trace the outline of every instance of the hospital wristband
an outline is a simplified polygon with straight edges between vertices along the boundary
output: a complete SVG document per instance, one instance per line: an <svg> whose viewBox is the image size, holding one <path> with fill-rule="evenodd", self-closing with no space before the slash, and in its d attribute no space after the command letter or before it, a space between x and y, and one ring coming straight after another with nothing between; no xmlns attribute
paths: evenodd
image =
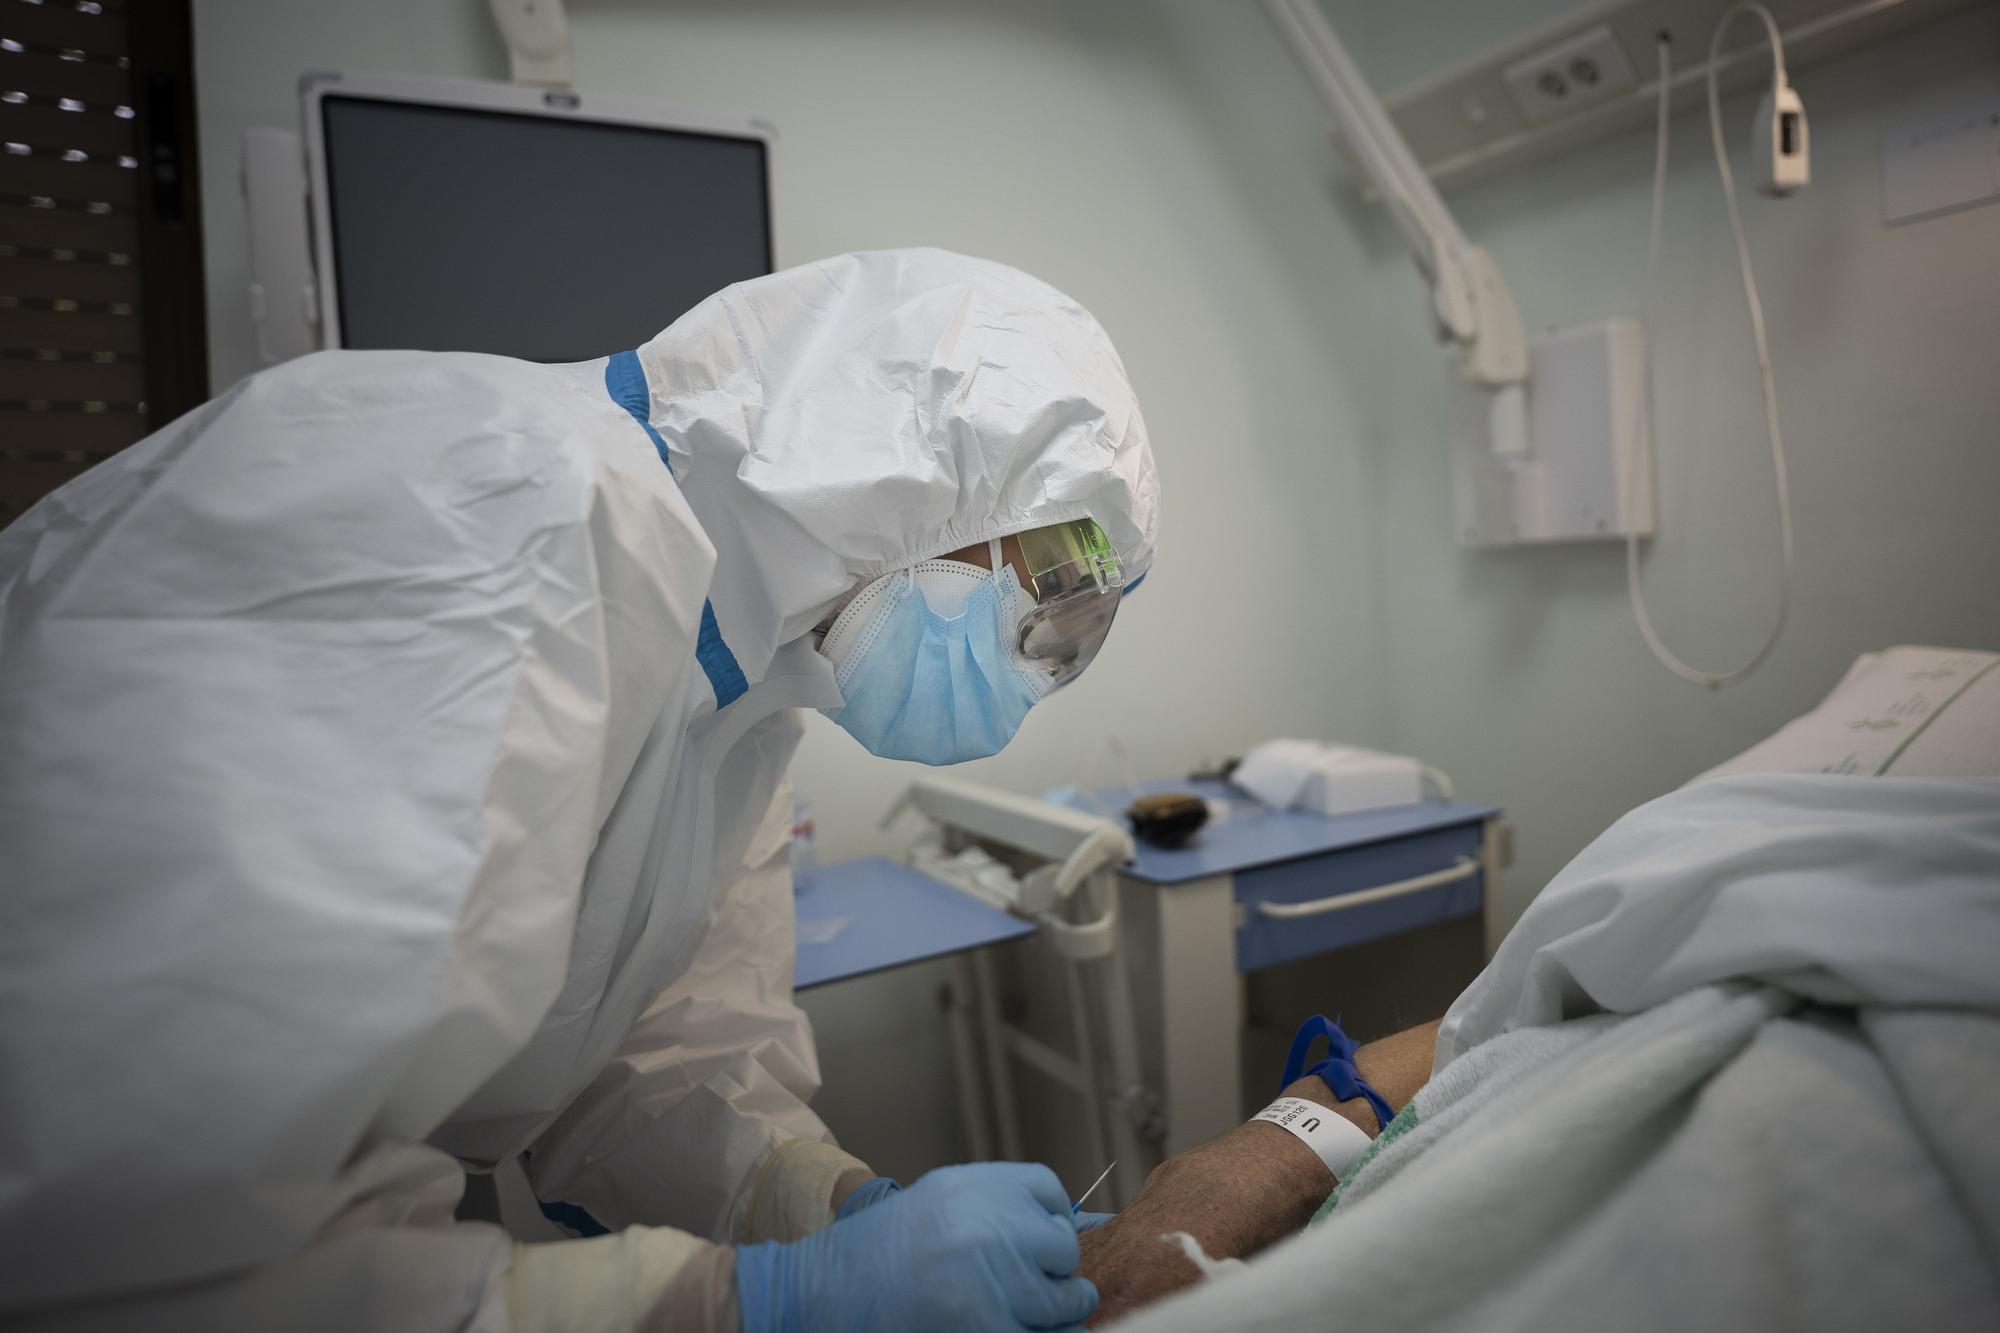
<svg viewBox="0 0 2000 1333"><path fill-rule="evenodd" d="M1272 1123L1285 1129L1311 1148L1338 1181L1368 1149L1372 1141L1363 1130L1329 1108L1301 1098L1281 1097L1251 1118Z"/></svg>

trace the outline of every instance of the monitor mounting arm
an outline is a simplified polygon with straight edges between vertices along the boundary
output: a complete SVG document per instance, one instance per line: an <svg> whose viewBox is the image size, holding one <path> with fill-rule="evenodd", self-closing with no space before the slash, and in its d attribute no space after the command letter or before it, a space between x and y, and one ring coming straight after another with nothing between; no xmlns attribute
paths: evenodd
<svg viewBox="0 0 2000 1333"><path fill-rule="evenodd" d="M1523 388L1528 376L1528 345L1514 301L1488 252L1470 243L1314 0L1260 0L1266 16L1335 121L1356 160L1371 179L1432 290L1432 305L1441 337L1459 345L1462 374L1470 381L1495 392L1492 406L1493 448L1503 454L1521 454L1527 447Z"/></svg>

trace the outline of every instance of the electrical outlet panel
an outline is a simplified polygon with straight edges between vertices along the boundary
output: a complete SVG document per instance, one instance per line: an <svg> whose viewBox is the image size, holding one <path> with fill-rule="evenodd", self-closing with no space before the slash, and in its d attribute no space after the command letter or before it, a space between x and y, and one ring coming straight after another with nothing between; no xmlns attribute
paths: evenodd
<svg viewBox="0 0 2000 1333"><path fill-rule="evenodd" d="M1531 121L1539 121L1594 104L1635 87L1637 82L1632 66L1609 27L1599 25L1504 68L1502 79L1523 114Z"/></svg>

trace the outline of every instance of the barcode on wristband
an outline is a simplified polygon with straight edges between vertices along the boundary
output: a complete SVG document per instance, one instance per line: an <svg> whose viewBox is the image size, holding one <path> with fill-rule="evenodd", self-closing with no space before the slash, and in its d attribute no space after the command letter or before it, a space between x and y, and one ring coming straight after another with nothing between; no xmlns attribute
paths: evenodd
<svg viewBox="0 0 2000 1333"><path fill-rule="evenodd" d="M1268 1121L1285 1129L1310 1147L1337 1179L1342 1178L1372 1143L1366 1133L1331 1109L1305 1099L1281 1097L1256 1114L1252 1119Z"/></svg>

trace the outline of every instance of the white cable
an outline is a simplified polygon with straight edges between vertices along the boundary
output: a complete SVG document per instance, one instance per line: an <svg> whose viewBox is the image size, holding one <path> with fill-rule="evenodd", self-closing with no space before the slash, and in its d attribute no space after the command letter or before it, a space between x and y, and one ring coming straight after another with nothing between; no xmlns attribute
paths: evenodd
<svg viewBox="0 0 2000 1333"><path fill-rule="evenodd" d="M1731 22L1741 14L1756 14L1765 23L1772 52L1774 89L1785 85L1782 43L1776 22L1765 6L1753 2L1736 4L1722 15L1711 38L1707 75L1707 96L1712 144L1734 238L1754 338L1775 480L1781 550L1781 575L1777 617L1766 641L1746 662L1730 671L1713 672L1691 667L1668 649L1655 629L1647 608L1640 577L1639 542L1628 500L1627 543L1628 592L1642 636L1657 659L1673 673L1693 683L1716 688L1749 675L1766 660L1775 647L1789 618L1793 572L1793 545L1788 476L1762 308L1742 224L1722 127L1718 81L1721 41ZM1671 69L1670 42L1664 34L1660 40L1656 148L1650 233L1646 271L1646 325L1652 328L1657 305L1657 268L1662 230L1667 162ZM1642 377L1641 409L1650 417L1653 402L1652 339L1648 337ZM1628 467L1628 475L1636 476L1636 467Z"/></svg>

